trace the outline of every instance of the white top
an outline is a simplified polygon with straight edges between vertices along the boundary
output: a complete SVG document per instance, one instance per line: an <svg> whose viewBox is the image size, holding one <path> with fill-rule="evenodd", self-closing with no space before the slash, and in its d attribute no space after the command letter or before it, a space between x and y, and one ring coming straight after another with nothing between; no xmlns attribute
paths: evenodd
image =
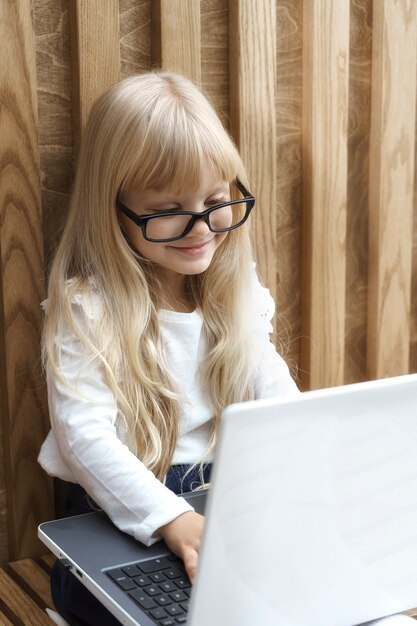
<svg viewBox="0 0 417 626"><path fill-rule="evenodd" d="M157 529L192 508L186 501L169 490L126 446L114 395L107 385L99 365L86 361L81 342L68 330L59 345L62 371L69 384L64 384L51 373L47 372L48 397L51 429L43 445L38 460L46 472L67 481L79 483L120 529L147 545L151 545L159 538L156 533ZM167 362L175 378L178 392L184 399L180 421L180 430L173 463L194 463L200 459L207 447L211 431L212 408L203 395L197 374L199 365L206 352L202 315L198 310L188 313L161 310L159 316L161 335L166 346ZM269 337L272 327L270 323L274 313L274 303L270 293L257 282L254 296L255 308L254 331L258 336L259 360L255 382L255 398L263 398L298 393L297 388L284 361L277 353ZM74 321L83 326L83 309L91 321L98 317L99 309L77 294L73 300Z"/></svg>

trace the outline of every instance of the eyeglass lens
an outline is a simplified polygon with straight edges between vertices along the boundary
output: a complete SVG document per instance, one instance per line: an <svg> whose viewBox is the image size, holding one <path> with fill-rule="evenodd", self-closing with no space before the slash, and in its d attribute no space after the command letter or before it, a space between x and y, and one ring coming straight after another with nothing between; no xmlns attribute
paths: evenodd
<svg viewBox="0 0 417 626"><path fill-rule="evenodd" d="M146 228L146 237L155 240L159 240L179 237L183 234L192 218L188 215L183 215L179 214L170 216L157 216L147 221ZM234 227L244 220L247 209L247 203L242 201L231 205L224 206L214 210L208 214L209 226L212 231L220 231L224 229L229 229Z"/></svg>

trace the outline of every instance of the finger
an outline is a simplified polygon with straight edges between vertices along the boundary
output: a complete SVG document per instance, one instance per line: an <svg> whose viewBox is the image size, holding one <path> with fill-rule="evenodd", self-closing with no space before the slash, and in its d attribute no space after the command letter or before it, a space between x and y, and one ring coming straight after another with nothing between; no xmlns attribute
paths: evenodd
<svg viewBox="0 0 417 626"><path fill-rule="evenodd" d="M198 558L198 552L194 549L188 549L184 554L183 558L184 562L184 565L187 575L193 584L196 573Z"/></svg>

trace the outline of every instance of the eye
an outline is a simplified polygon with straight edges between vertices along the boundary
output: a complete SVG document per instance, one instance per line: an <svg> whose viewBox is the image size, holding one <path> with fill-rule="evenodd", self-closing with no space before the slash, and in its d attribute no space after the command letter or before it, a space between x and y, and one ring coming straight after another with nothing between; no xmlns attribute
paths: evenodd
<svg viewBox="0 0 417 626"><path fill-rule="evenodd" d="M170 206L166 207L162 207L160 208L158 207L154 207L151 209L145 209L143 210L143 214L150 215L164 213L179 210L177 206L168 207Z"/></svg>
<svg viewBox="0 0 417 626"><path fill-rule="evenodd" d="M223 196L224 197L212 198L206 201L206 205L209 206L215 206L219 204L223 204L223 203L227 202L227 199Z"/></svg>

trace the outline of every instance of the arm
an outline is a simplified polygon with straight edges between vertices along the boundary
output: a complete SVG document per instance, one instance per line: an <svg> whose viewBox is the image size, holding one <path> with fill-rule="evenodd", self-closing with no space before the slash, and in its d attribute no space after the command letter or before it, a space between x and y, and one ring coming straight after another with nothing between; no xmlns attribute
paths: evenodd
<svg viewBox="0 0 417 626"><path fill-rule="evenodd" d="M65 384L48 371L48 395L52 430L56 440L62 462L70 471L76 481L83 486L90 495L120 529L130 534L147 545L157 540L157 529L165 525L184 513L192 511L192 507L182 498L178 497L162 484L124 444L118 431L117 419L117 408L114 396L105 381L98 362L88 362L84 355L84 350L78 339L68 331L59 344L60 368L66 379ZM81 324L84 317L79 310L76 321ZM40 461L46 455L48 451L42 451Z"/></svg>

